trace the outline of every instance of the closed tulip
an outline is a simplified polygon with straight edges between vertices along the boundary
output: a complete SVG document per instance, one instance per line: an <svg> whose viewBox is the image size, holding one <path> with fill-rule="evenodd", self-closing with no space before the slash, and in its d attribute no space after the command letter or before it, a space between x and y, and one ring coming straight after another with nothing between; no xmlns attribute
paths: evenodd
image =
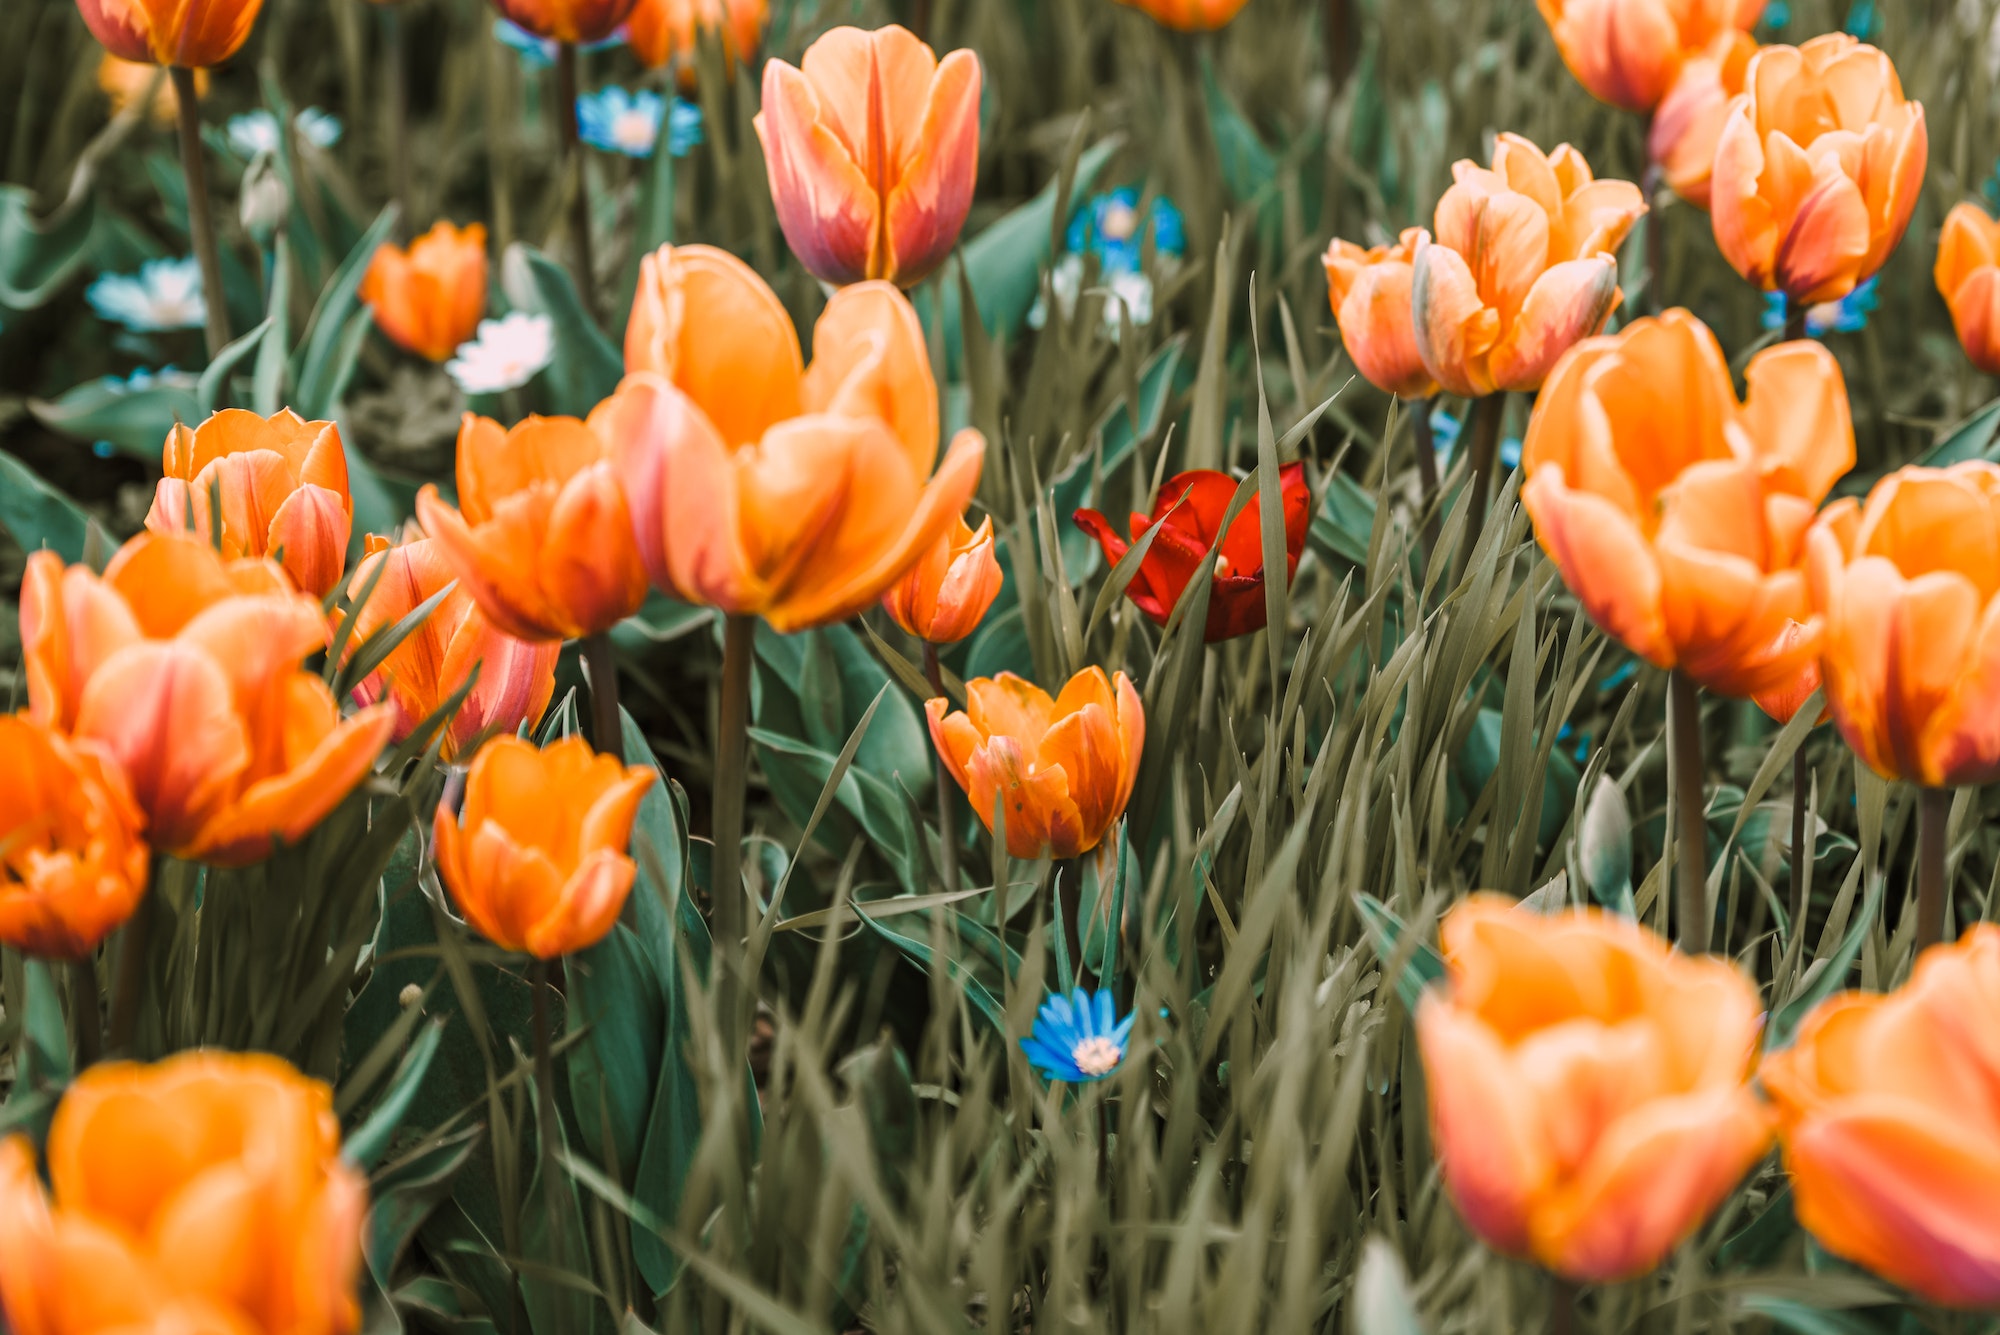
<svg viewBox="0 0 2000 1335"><path fill-rule="evenodd" d="M1759 47L1745 32L1731 32L1684 62L1670 90L1654 112L1648 134L1648 156L1659 167L1666 183L1682 199L1705 210L1710 206L1712 171L1717 147L1732 99L1742 92L1748 65Z"/></svg>
<svg viewBox="0 0 2000 1335"><path fill-rule="evenodd" d="M463 806L457 814L440 805L434 825L438 873L469 924L497 946L547 959L585 949L602 939L615 923L635 878L635 864L626 852L639 804L656 775L649 766L622 766L612 757L594 754L582 738L570 736L541 749L515 737L500 737L481 749L467 774Z"/></svg>
<svg viewBox="0 0 2000 1335"><path fill-rule="evenodd" d="M19 1134L0 1143L0 1304L15 1335L80 1335L139 1330L204 1335L346 1335L360 1326L357 1292L367 1200L364 1174L340 1155L340 1131L330 1088L269 1055L195 1049L152 1065L102 1062L80 1073L57 1105L47 1142L49 1191L40 1183L31 1142Z"/></svg>
<svg viewBox="0 0 2000 1335"><path fill-rule="evenodd" d="M462 420L457 453L458 510L443 502L435 485L426 485L417 496L417 513L437 552L495 627L520 639L541 642L579 638L606 631L638 610L644 599L646 576L632 538L632 516L613 464L610 440L577 418L531 416L509 430L490 419L467 413Z"/></svg>
<svg viewBox="0 0 2000 1335"><path fill-rule="evenodd" d="M1332 241L1322 260L1329 287L1330 302L1344 345L1360 374L1382 392L1409 398L1427 398L1439 389L1421 360L1412 321L1413 260L1423 233L1421 228L1404 229L1396 244L1365 248L1338 238Z"/></svg>
<svg viewBox="0 0 2000 1335"><path fill-rule="evenodd" d="M2000 1222L1991 1205L2000 1189L2000 1119L1992 1099L1993 1063L1990 1020L2000 987L2000 927L1979 923L1954 944L1924 951L1903 988L1887 995L1850 992L1829 998L1809 1013L1791 1047L1765 1056L1759 1078L1776 1106L1798 1221L1828 1250L1936 1303L1969 1308L2000 1307Z"/></svg>
<svg viewBox="0 0 2000 1335"><path fill-rule="evenodd" d="M1122 671L1110 679L1095 665L1074 675L1054 700L1032 683L1007 672L966 682L967 709L951 714L946 698L930 699L926 707L931 735L944 765L990 832L999 807L1010 856L1071 858L1096 848L1130 801L1145 738L1145 720L1139 696Z"/></svg>
<svg viewBox="0 0 2000 1335"><path fill-rule="evenodd" d="M1830 712L1851 748L1881 775L1935 787L1984 784L2000 777L2000 737L1992 723L2000 704L2000 533L2000 466L1973 460L1944 469L1906 467L1877 483L1864 503L1848 496L1823 511L1807 541L1812 604L1825 625L1821 656Z"/></svg>
<svg viewBox="0 0 2000 1335"><path fill-rule="evenodd" d="M1150 515L1130 513L1130 542L1118 535L1105 514L1085 508L1074 513L1075 523L1100 544L1107 562L1114 564L1153 527L1159 529L1125 594L1151 621L1164 626L1217 536L1239 483L1225 472L1196 470L1175 475L1160 491ZM1204 633L1207 642L1221 641L1262 629L1268 621L1260 498L1253 494L1222 537L1213 573ZM1288 585L1304 548L1312 504L1302 462L1281 467L1280 480L1285 529L1286 579Z"/></svg>
<svg viewBox="0 0 2000 1335"><path fill-rule="evenodd" d="M1747 365L1748 396L1739 403L1722 350L1706 327L1684 310L1672 310L1580 344L1558 364L1537 402L1523 447L1523 501L1541 544L1594 621L1633 652L1662 668L1681 668L1695 681L1727 696L1746 697L1791 683L1813 658L1819 636L1802 567L1805 536L1819 502L1854 462L1854 439L1838 362L1816 342L1794 341L1761 352Z"/></svg>
<svg viewBox="0 0 2000 1335"><path fill-rule="evenodd" d="M683 87L693 84L693 65L700 33L713 32L719 36L728 66L751 59L758 49L768 13L768 0L638 0L627 24L629 45L644 66L657 69L677 62Z"/></svg>
<svg viewBox="0 0 2000 1335"><path fill-rule="evenodd" d="M144 819L133 800L123 775L96 745L71 741L23 715L0 715L0 941L28 954L55 959L80 959L129 917L146 890L150 854L139 834Z"/></svg>
<svg viewBox="0 0 2000 1335"><path fill-rule="evenodd" d="M937 469L939 423L936 389L921 327L908 300L891 283L861 283L833 295L814 329L812 365L804 368L791 318L770 288L741 260L708 246L666 247L646 259L626 338L627 381L592 414L592 425L614 444L644 565L655 585L674 596L733 614L760 615L781 633L843 620L874 604L958 523L977 485L984 444L978 431L960 431Z"/></svg>
<svg viewBox="0 0 2000 1335"><path fill-rule="evenodd" d="M1747 67L1743 95L1731 103L1716 150L1710 189L1715 242L1742 277L1765 290L1784 292L1792 303L1809 305L1841 298L1880 269L1903 236L1919 194L1927 162L1927 134L1923 106L1905 99L1894 65L1884 53L1843 33L1819 36L1799 47L1776 45L1761 49Z"/></svg>
<svg viewBox="0 0 2000 1335"><path fill-rule="evenodd" d="M1934 280L1951 313L1959 340L1972 364L1988 374L2000 375L2000 225L1975 204L1959 203L1946 216L1934 269Z"/></svg>
<svg viewBox="0 0 2000 1335"><path fill-rule="evenodd" d="M994 553L993 523L989 516L975 532L961 519L938 539L902 579L892 586L881 602L892 618L908 633L931 644L952 644L965 638L974 631L1002 587L1003 574Z"/></svg>
<svg viewBox="0 0 2000 1335"><path fill-rule="evenodd" d="M325 647L329 632L317 600L294 591L269 561L226 561L207 544L188 535L145 533L125 544L100 577L45 550L30 555L23 585L20 617L31 715L101 747L127 777L153 845L181 858L234 865L264 858L276 840L297 843L367 775L394 723L391 709L378 705L344 720L319 674L301 669L301 660Z"/></svg>
<svg viewBox="0 0 2000 1335"><path fill-rule="evenodd" d="M1537 0L1566 65L1581 84L1600 100L1633 112L1652 112L1668 94L1686 62L1718 40L1754 28L1767 0Z"/></svg>
<svg viewBox="0 0 2000 1335"><path fill-rule="evenodd" d="M560 641L528 642L498 631L461 586L451 591L356 689L356 699L363 704L385 699L394 710L393 740L404 739L463 687L476 667L478 679L446 727L439 754L449 760L483 731L513 734L521 724L538 722L551 699ZM453 583L453 574L433 541L421 538L393 547L371 535L368 554L349 583L350 597L359 598L381 566L382 575L354 621L348 657L375 631L392 625Z"/></svg>
<svg viewBox="0 0 2000 1335"><path fill-rule="evenodd" d="M488 275L485 228L476 222L461 229L441 220L406 249L386 241L376 249L359 289L360 299L370 306L377 327L402 348L440 364L449 359L461 344L473 339L486 306Z"/></svg>
<svg viewBox="0 0 2000 1335"><path fill-rule="evenodd" d="M337 583L344 567L352 513L346 458L337 426L329 421L305 421L286 408L267 419L245 410L229 409L215 413L195 429L177 423L167 438L163 458L164 473L146 520L147 527L161 533L190 530L205 541L216 542L225 557L274 557L301 590L323 598ZM220 494L222 532L214 534L213 501Z"/></svg>
<svg viewBox="0 0 2000 1335"><path fill-rule="evenodd" d="M788 243L807 271L837 286L875 278L913 287L940 266L956 242L972 200L978 162L981 69L971 50L954 51L939 62L931 48L899 25L871 31L839 26L809 46L799 68L774 58L763 67L762 108L753 122L764 150L776 213Z"/></svg>
<svg viewBox="0 0 2000 1335"><path fill-rule="evenodd" d="M1165 26L1183 31L1207 31L1226 26L1244 7L1248 0L1119 0L1124 4L1143 12Z"/></svg>
<svg viewBox="0 0 2000 1335"><path fill-rule="evenodd" d="M1620 299L1615 252L1646 207L1637 188L1626 181L1595 181L1583 157L1566 143L1547 155L1519 135L1503 134L1496 139L1491 170L1462 159L1453 167L1455 180L1436 209L1436 239L1419 238L1414 262L1412 306L1417 345L1425 367L1445 390L1465 396L1538 389L1558 357L1579 339L1597 332Z"/></svg>
<svg viewBox="0 0 2000 1335"><path fill-rule="evenodd" d="M1731 964L1717 958L1677 954L1654 933L1628 920L1589 909L1542 916L1495 895L1478 894L1458 904L1440 929L1449 985L1426 993L1415 1015L1438 1156L1446 1187L1469 1227L1499 1252L1526 1257L1573 1281L1610 1282L1645 1275L1694 1231L1764 1153L1771 1138L1770 1119L1748 1084L1763 1009L1753 987Z"/></svg>
<svg viewBox="0 0 2000 1335"><path fill-rule="evenodd" d="M586 45L608 39L627 21L635 6L635 0L491 0L502 17L537 37L574 45Z"/></svg>
<svg viewBox="0 0 2000 1335"><path fill-rule="evenodd" d="M264 0L77 0L78 10L90 32L112 55L130 61L197 69L216 65L232 56L246 41Z"/></svg>

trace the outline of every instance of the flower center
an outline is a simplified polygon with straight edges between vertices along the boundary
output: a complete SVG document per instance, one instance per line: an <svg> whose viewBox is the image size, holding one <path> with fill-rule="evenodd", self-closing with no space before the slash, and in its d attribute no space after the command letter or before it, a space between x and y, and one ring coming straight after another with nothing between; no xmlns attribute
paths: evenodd
<svg viewBox="0 0 2000 1335"><path fill-rule="evenodd" d="M653 143L655 132L651 119L641 110L635 108L618 115L614 121L613 136L622 147L638 150L649 149Z"/></svg>
<svg viewBox="0 0 2000 1335"><path fill-rule="evenodd" d="M1092 1036L1082 1040L1073 1049L1072 1058L1078 1070L1088 1076L1100 1076L1108 1073L1118 1065L1122 1057L1122 1051L1111 1039L1103 1036Z"/></svg>

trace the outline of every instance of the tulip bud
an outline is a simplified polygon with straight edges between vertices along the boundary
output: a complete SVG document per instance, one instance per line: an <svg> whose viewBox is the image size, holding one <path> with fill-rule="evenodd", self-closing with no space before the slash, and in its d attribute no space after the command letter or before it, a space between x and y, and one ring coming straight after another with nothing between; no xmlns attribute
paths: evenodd
<svg viewBox="0 0 2000 1335"><path fill-rule="evenodd" d="M1633 112L1652 112L1672 88L1686 61L1721 38L1725 40L1755 27L1767 0L1539 0L1540 8L1564 61L1578 81L1597 99Z"/></svg>
<svg viewBox="0 0 2000 1335"><path fill-rule="evenodd" d="M77 0L78 10L90 32L111 54L125 60L201 70L225 61L244 45L264 0Z"/></svg>
<svg viewBox="0 0 2000 1335"><path fill-rule="evenodd" d="M139 836L144 817L133 801L125 776L100 748L86 742L73 742L24 715L0 715L0 868L0 941L32 955L60 959L80 959L130 916L146 890L150 852Z"/></svg>
<svg viewBox="0 0 2000 1335"><path fill-rule="evenodd" d="M930 644L952 644L973 633L1002 586L1003 575L995 556L992 521L989 516L975 533L961 518L953 530L943 533L912 569L883 596L883 606L903 630Z"/></svg>
<svg viewBox="0 0 2000 1335"><path fill-rule="evenodd" d="M908 289L940 266L955 244L970 206L977 172L981 70L971 50L953 51L940 63L931 48L898 25L874 31L837 27L814 42L797 68L775 58L764 66L762 107L754 123L765 154L776 214L789 245L807 270L831 285L883 278Z"/></svg>
<svg viewBox="0 0 2000 1335"><path fill-rule="evenodd" d="M1330 303L1348 354L1363 377L1381 391L1407 398L1428 398L1439 388L1422 363L1412 321L1413 258L1424 234L1420 228L1404 229L1395 245L1364 248L1336 238L1321 258L1329 286Z"/></svg>
<svg viewBox="0 0 2000 1335"><path fill-rule="evenodd" d="M386 241L375 252L357 293L371 308L376 325L396 344L434 362L444 362L475 335L486 307L488 278L485 228L476 222L461 229L441 220L406 250Z"/></svg>
<svg viewBox="0 0 2000 1335"><path fill-rule="evenodd" d="M2000 374L2000 226L1975 204L1961 202L1950 211L1943 226L1934 271L1935 284L1949 307L1960 343L1973 364L1986 374Z"/></svg>

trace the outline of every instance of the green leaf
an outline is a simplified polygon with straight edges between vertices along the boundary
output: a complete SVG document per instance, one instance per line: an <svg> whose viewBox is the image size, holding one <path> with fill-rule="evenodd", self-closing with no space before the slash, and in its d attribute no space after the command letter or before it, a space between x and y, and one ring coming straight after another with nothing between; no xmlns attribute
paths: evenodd
<svg viewBox="0 0 2000 1335"><path fill-rule="evenodd" d="M38 420L57 432L86 441L106 440L121 452L157 465L162 457L165 440L177 422L198 423L203 418L194 377L160 375L148 386L129 390L122 382L108 378L89 381L70 389L53 401L30 400L28 406Z"/></svg>
<svg viewBox="0 0 2000 1335"><path fill-rule="evenodd" d="M24 1077L19 1083L23 1094L39 1087L59 1088L68 1083L72 1073L68 1032L59 988L51 965L43 960L31 957L25 960L26 991L24 1036L26 1040Z"/></svg>
<svg viewBox="0 0 2000 1335"><path fill-rule="evenodd" d="M399 213L393 202L385 207L347 256L324 291L305 330L302 345L295 351L290 371L291 382L297 387L294 409L302 416L315 421L328 418L338 398L337 388L351 372L351 357L342 365L342 343L352 337L348 324L356 312L358 287L377 248L387 239ZM348 452L351 461L355 455L351 447Z"/></svg>
<svg viewBox="0 0 2000 1335"><path fill-rule="evenodd" d="M35 192L18 185L0 185L0 305L19 311L33 310L48 301L78 270L87 258L96 212L94 193L85 193L73 204L67 204L46 220L34 216Z"/></svg>
<svg viewBox="0 0 2000 1335"><path fill-rule="evenodd" d="M1772 1013L1766 1036L1766 1052L1777 1051L1790 1046L1802 1021L1824 999L1845 988L1848 975L1881 908L1885 892L1886 879L1878 874L1873 877L1861 909L1833 954L1818 971L1810 985Z"/></svg>
<svg viewBox="0 0 2000 1335"><path fill-rule="evenodd" d="M1982 458L1992 458L1996 445L2000 445L2000 398L1996 398L1973 412L1969 417L1942 432L1936 443L1915 461L1918 465L1942 468L1958 462Z"/></svg>
<svg viewBox="0 0 2000 1335"><path fill-rule="evenodd" d="M31 552L45 547L58 553L66 563L75 563L83 557L90 519L80 507L10 454L0 450L0 523L22 549Z"/></svg>
<svg viewBox="0 0 2000 1335"><path fill-rule="evenodd" d="M925 882L921 846L906 800L887 783L858 765L850 766L836 790L836 801L860 826L873 846L889 861L905 891L916 893ZM806 743L760 728L750 728L749 736L762 750L762 763L789 815L803 827L819 794L836 767L836 757ZM823 840L835 852L845 851L831 840ZM797 810L798 798L810 794L803 808ZM890 692L885 699L904 699L900 692Z"/></svg>
<svg viewBox="0 0 2000 1335"><path fill-rule="evenodd" d="M440 1047L445 1023L441 1018L430 1022L414 1042L395 1073L388 1088L366 1120L343 1142L343 1154L361 1167L371 1168L379 1162L407 1113Z"/></svg>
<svg viewBox="0 0 2000 1335"><path fill-rule="evenodd" d="M624 372L623 353L590 318L579 299L567 269L532 246L518 242L508 247L503 259L503 285L510 301L517 309L547 316L554 326L554 358L542 374L557 412L582 417L615 390Z"/></svg>
<svg viewBox="0 0 2000 1335"><path fill-rule="evenodd" d="M861 1110L878 1175L893 1200L900 1203L906 1199L911 1164L917 1150L918 1104L907 1059L892 1035L885 1033L879 1040L843 1059L836 1070Z"/></svg>
<svg viewBox="0 0 2000 1335"><path fill-rule="evenodd" d="M1577 836L1578 855L1586 882L1596 902L1629 918L1636 915L1632 900L1631 861L1632 830L1630 817L1622 791L1611 777L1601 775L1582 816Z"/></svg>
<svg viewBox="0 0 2000 1335"><path fill-rule="evenodd" d="M1367 565L1376 510L1375 499L1343 471L1335 471L1327 480L1321 502L1308 531L1309 542L1317 549L1359 568Z"/></svg>
<svg viewBox="0 0 2000 1335"><path fill-rule="evenodd" d="M967 1001L997 1034L1007 1033L1004 1003L1005 986L989 955L969 958L947 953L941 961L935 958L927 933L922 939L889 926L875 915L859 914L859 920L873 933L893 945L929 974L941 968L954 985L962 988ZM983 934L990 943L995 940L989 931L966 914L956 914L956 923L961 950L971 945L975 934ZM920 919L928 924L932 914L925 912Z"/></svg>
<svg viewBox="0 0 2000 1335"><path fill-rule="evenodd" d="M1252 204L1268 197L1276 182L1279 161L1217 78L1212 57L1204 49L1200 63L1201 82L1208 119L1220 162L1224 184L1235 204Z"/></svg>
<svg viewBox="0 0 2000 1335"><path fill-rule="evenodd" d="M229 376L242 361L262 345L272 324L268 318L249 332L235 339L223 348L200 375L197 385L198 421L204 420L221 406L230 406L222 402Z"/></svg>
<svg viewBox="0 0 2000 1335"><path fill-rule="evenodd" d="M615 1167L620 1180L629 1184L636 1173L663 1052L666 1015L660 985L648 955L632 930L622 923L597 944L570 957L567 966L569 1030L585 1034L567 1056L570 1093L583 1143L598 1162Z"/></svg>
<svg viewBox="0 0 2000 1335"><path fill-rule="evenodd" d="M1406 925L1392 910L1370 895L1361 892L1356 898L1371 944L1385 967L1393 969L1404 952L1409 952L1395 981L1397 993L1407 1010L1414 1010L1425 988L1446 976L1445 963L1434 947L1419 939L1411 939Z"/></svg>
<svg viewBox="0 0 2000 1335"><path fill-rule="evenodd" d="M482 1127L474 1126L432 1141L385 1170L369 1184L371 1205L364 1233L366 1257L371 1275L385 1290L390 1284L398 1262L413 1237L450 1190L460 1171L470 1162L484 1132Z"/></svg>

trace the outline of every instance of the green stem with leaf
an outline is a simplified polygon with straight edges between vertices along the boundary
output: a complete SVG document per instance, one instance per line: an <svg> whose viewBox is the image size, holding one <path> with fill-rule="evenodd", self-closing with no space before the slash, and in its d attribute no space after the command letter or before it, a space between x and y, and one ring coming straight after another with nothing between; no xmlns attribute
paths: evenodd
<svg viewBox="0 0 2000 1335"><path fill-rule="evenodd" d="M189 231L201 275L204 299L206 348L211 362L231 340L218 243L208 188L194 69L175 66L170 70L177 101L179 140L187 197Z"/></svg>

